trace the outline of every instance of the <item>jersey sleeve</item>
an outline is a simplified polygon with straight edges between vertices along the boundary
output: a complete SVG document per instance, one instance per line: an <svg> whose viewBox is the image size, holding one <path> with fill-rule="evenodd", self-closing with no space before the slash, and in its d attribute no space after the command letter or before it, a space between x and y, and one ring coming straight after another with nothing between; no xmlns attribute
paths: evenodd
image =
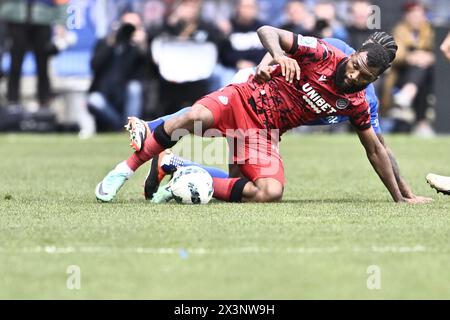
<svg viewBox="0 0 450 320"><path fill-rule="evenodd" d="M378 112L379 106L379 101L376 95L374 86L372 84L367 87L365 94L366 92L366 100L368 103L370 107L371 123L374 130L376 134L380 134L381 133L381 129L380 125Z"/></svg>
<svg viewBox="0 0 450 320"><path fill-rule="evenodd" d="M322 60L326 60L330 54L330 50L324 41L320 39L313 37L305 36L294 34L293 37L293 44L291 49L288 53L301 64L316 63Z"/></svg>
<svg viewBox="0 0 450 320"><path fill-rule="evenodd" d="M350 121L354 127L358 129L359 130L363 130L370 129L368 128L372 127L370 109L368 104L365 100L355 111L350 117Z"/></svg>

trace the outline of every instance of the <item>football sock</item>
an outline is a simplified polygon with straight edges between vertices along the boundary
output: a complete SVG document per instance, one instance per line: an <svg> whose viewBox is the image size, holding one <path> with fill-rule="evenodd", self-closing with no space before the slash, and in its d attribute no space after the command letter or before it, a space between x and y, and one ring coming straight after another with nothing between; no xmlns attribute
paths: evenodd
<svg viewBox="0 0 450 320"><path fill-rule="evenodd" d="M177 112L166 116L164 116L154 120L147 123L149 128L151 132L154 132L156 128L162 124L166 121L171 119L177 116L179 116L187 112L192 108L190 107L186 107L188 108L184 108Z"/></svg>
<svg viewBox="0 0 450 320"><path fill-rule="evenodd" d="M229 178L229 174L226 172L220 169L214 167L210 167L206 166L178 157L177 157L180 162L180 166L183 167L192 166L196 166L200 167L205 170L214 178Z"/></svg>
<svg viewBox="0 0 450 320"><path fill-rule="evenodd" d="M126 161L123 161L116 166L114 170L119 171L126 174L128 180L131 176L135 173L134 172L129 166Z"/></svg>
<svg viewBox="0 0 450 320"><path fill-rule="evenodd" d="M166 133L164 128L164 124L160 124L155 130L152 135L145 140L142 150L138 152L133 153L127 160L127 164L132 171L136 171L138 168L151 159L156 155L160 153L166 149L173 147L178 141L172 141L170 136Z"/></svg>
<svg viewBox="0 0 450 320"><path fill-rule="evenodd" d="M213 196L217 199L229 202L241 202L243 196L243 192L245 185L250 181L242 178L213 178L213 184L214 192Z"/></svg>

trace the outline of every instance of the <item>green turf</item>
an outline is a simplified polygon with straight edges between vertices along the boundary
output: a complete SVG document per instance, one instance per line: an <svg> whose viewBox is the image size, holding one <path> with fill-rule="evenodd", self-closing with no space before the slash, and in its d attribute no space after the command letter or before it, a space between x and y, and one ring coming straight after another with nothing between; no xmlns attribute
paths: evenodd
<svg viewBox="0 0 450 320"><path fill-rule="evenodd" d="M283 204L234 204L214 203L200 207L174 205L150 205L143 200L141 186L146 170L142 170L122 190L116 202L102 205L95 201L93 192L96 184L114 165L129 154L126 135L108 135L81 142L74 136L36 136L2 135L0 141L0 298L59 298L64 299L95 298L180 299L242 299L365 298L373 299L450 298L450 197L435 194L425 182L425 175L431 171L450 174L450 138L423 140L406 137L387 137L387 141L398 157L404 175L418 194L435 197L434 204L414 206L394 204L370 166L356 136L283 136L282 151L286 167L287 184ZM69 290L66 286L68 265L78 265L81 269L81 290ZM379 266L381 273L381 290L369 290L366 285L369 265Z"/></svg>

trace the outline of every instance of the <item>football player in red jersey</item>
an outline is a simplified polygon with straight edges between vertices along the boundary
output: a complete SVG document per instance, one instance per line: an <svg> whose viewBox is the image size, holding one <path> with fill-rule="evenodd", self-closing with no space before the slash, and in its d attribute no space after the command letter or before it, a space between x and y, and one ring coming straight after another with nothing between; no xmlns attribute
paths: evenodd
<svg viewBox="0 0 450 320"><path fill-rule="evenodd" d="M390 193L395 202L419 203L427 200L403 198L396 181L389 157L371 127L369 109L363 90L390 66L389 54L384 47L376 43L366 44L348 58L339 50L319 39L298 35L265 25L257 31L261 41L278 66L267 82L259 83L251 76L246 83L228 86L204 97L195 103L189 112L164 122L151 134L145 122L131 117L127 126L131 136L132 145L136 152L127 160L121 163L97 185L96 194L98 200L107 202L112 200L125 182L143 164L164 150L173 147L182 136L196 131L196 127L201 124L201 134L209 134L211 128L232 142L233 159L238 165L245 178L214 178L214 198L234 202L271 202L281 200L285 184L283 164L278 151L279 136L288 130L325 116L342 115L349 117L358 134L373 167Z"/></svg>

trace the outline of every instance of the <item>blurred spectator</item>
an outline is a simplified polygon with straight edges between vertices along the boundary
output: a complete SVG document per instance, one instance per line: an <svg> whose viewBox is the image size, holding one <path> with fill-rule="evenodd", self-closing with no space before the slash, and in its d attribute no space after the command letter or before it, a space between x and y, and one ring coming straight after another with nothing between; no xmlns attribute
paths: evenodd
<svg viewBox="0 0 450 320"><path fill-rule="evenodd" d="M121 18L120 23L107 38L98 41L91 62L91 66L93 73L93 82L89 91L88 104L89 109L96 119L97 127L100 131L111 130L120 130L126 122L128 116L141 117L143 112L143 89L142 82L148 72L146 66L149 59L147 37L140 16L135 13L125 13Z"/></svg>
<svg viewBox="0 0 450 320"><path fill-rule="evenodd" d="M56 49L52 42L52 25L55 25L56 34L60 38L64 38L67 6L68 0L4 0L0 2L0 19L8 23L8 33L11 44L10 52L11 56L11 65L9 73L8 92L7 97L10 104L20 104L20 83L23 60L26 52L30 49L33 51L37 67L38 86L37 90L38 100L40 107L48 107L51 96L51 91L48 70L48 63L50 55L55 53Z"/></svg>
<svg viewBox="0 0 450 320"><path fill-rule="evenodd" d="M256 66L261 60L265 53L265 51L259 39L256 31L260 27L264 25L264 23L258 20L258 5L257 0L238 0L236 7L236 11L234 16L231 20L231 31L221 49L221 53L222 61L225 66L233 68L235 71L238 70Z"/></svg>
<svg viewBox="0 0 450 320"><path fill-rule="evenodd" d="M3 22L0 21L0 83L3 78L4 74L3 73L3 68L2 64L3 56L6 50L6 27ZM2 95L0 92L0 103Z"/></svg>
<svg viewBox="0 0 450 320"><path fill-rule="evenodd" d="M214 25L202 20L202 0L180 0L173 5L162 28L157 32L152 42L151 50L154 61L157 65L161 76L160 87L160 100L162 108L161 113L166 114L173 113L186 106L190 106L209 91L209 80L217 61L217 48L223 37L220 31Z"/></svg>
<svg viewBox="0 0 450 320"><path fill-rule="evenodd" d="M290 31L297 34L301 34L307 36L312 34L315 24L315 19L313 15L308 11L305 5L302 1L298 0L292 0L286 3L285 10L285 14L286 18L285 22L281 27L282 29Z"/></svg>
<svg viewBox="0 0 450 320"><path fill-rule="evenodd" d="M229 20L233 13L235 8L234 1L224 0L204 0L203 5L202 15L205 20L211 23L217 24L220 30L225 34L229 34L231 26Z"/></svg>
<svg viewBox="0 0 450 320"><path fill-rule="evenodd" d="M219 23L219 27L226 37L220 46L220 64L215 68L213 76L211 80L209 91L214 91L229 84L238 70L256 66L261 60L265 53L265 51L259 39L256 31L260 27L265 24L258 19L259 6L256 0L237 0L234 15L226 24L223 20Z"/></svg>
<svg viewBox="0 0 450 320"><path fill-rule="evenodd" d="M258 0L259 13L258 15L261 20L267 22L271 25L278 26L283 23L284 14L286 3L290 0Z"/></svg>
<svg viewBox="0 0 450 320"><path fill-rule="evenodd" d="M450 32L449 32L443 42L440 47L441 50L448 60L450 60Z"/></svg>
<svg viewBox="0 0 450 320"><path fill-rule="evenodd" d="M164 20L164 15L166 10L166 6L164 1L156 0L143 1L141 10L143 14L143 23L146 29L151 29L159 27L163 24Z"/></svg>
<svg viewBox="0 0 450 320"><path fill-rule="evenodd" d="M338 20L336 16L336 10L335 5L332 1L328 0L321 0L314 6L314 12L316 19L315 36L322 38L337 38L346 42L348 41L348 34L345 27Z"/></svg>
<svg viewBox="0 0 450 320"><path fill-rule="evenodd" d="M368 28L368 21L370 17L371 12L370 8L371 4L369 1L363 0L356 0L351 3L350 8L350 12L351 16L350 20L351 22L347 29L349 36L349 44L354 48L359 48L363 43L374 31Z"/></svg>
<svg viewBox="0 0 450 320"><path fill-rule="evenodd" d="M392 71L388 76L385 83L385 91L383 97L385 105L391 105L390 97L395 86L399 89L393 96L393 108L389 111L392 117L407 123L415 124L414 132L421 136L428 136L433 135L433 130L430 124L430 120L427 116L427 111L431 109L430 98L433 94L433 66L435 62L435 57L433 52L434 38L434 32L426 16L425 7L417 1L408 1L403 5L404 13L404 18L394 29L393 34L399 47L396 58L393 65Z"/></svg>

